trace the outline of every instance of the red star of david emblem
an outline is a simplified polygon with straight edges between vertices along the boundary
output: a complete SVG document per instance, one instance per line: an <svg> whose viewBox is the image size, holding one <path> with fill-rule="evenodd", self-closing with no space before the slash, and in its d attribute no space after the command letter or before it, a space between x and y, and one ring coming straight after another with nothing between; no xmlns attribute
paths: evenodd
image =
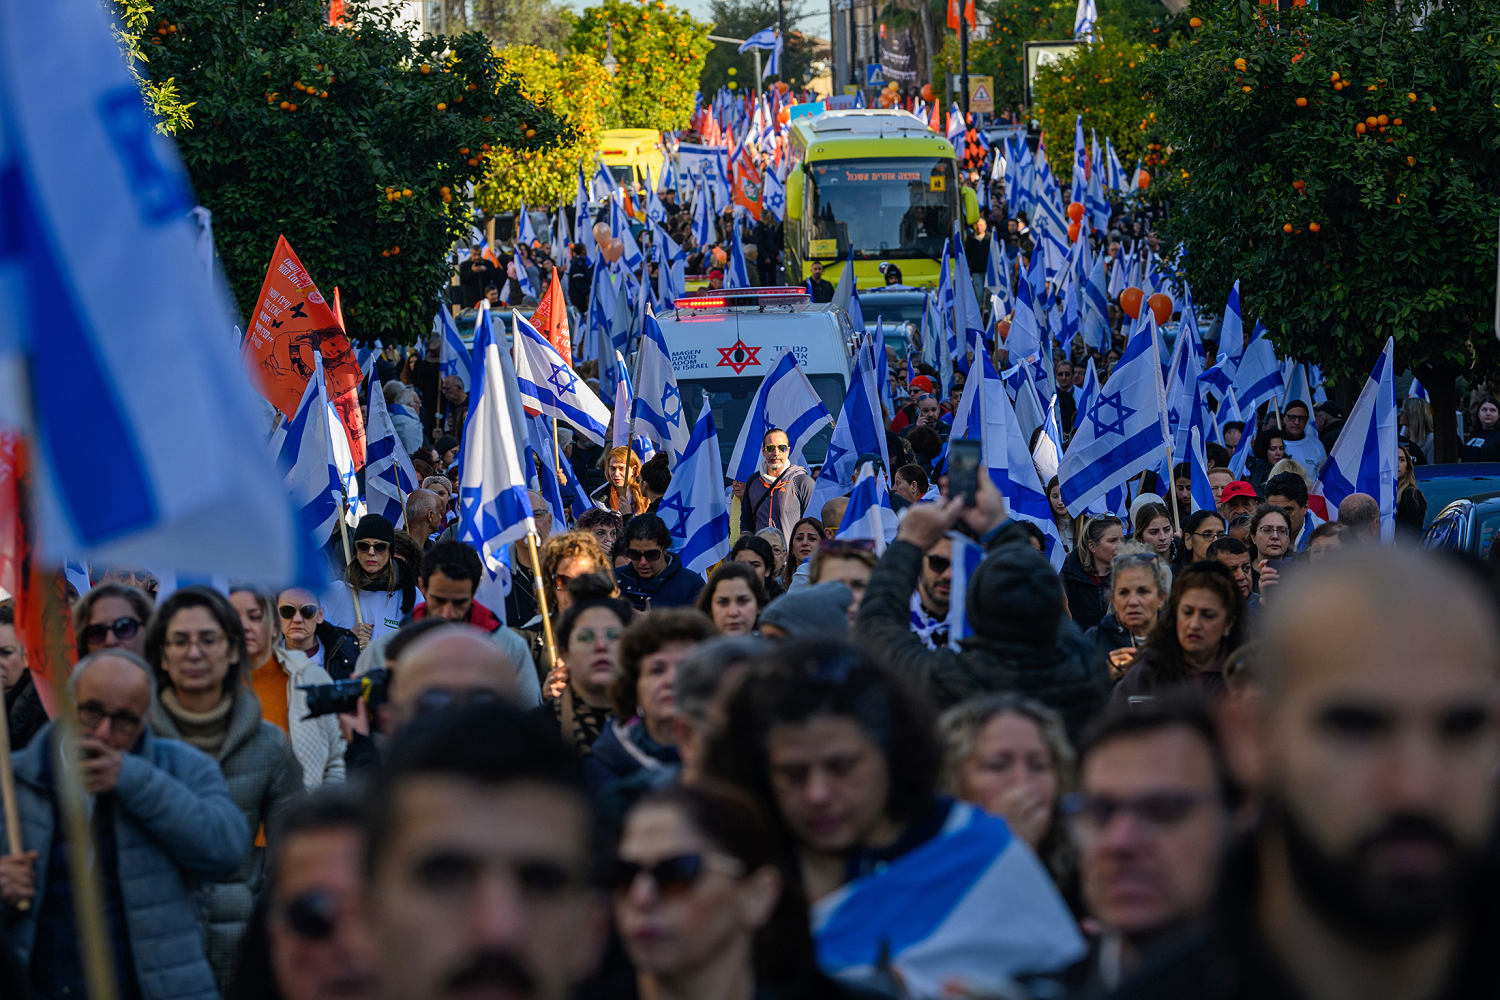
<svg viewBox="0 0 1500 1000"><path fill-rule="evenodd" d="M731 367L736 374L741 374L746 367L758 364L758 353L761 347L750 347L744 344L740 338L734 344L726 348L718 348L721 354L721 360L717 363L717 367Z"/></svg>

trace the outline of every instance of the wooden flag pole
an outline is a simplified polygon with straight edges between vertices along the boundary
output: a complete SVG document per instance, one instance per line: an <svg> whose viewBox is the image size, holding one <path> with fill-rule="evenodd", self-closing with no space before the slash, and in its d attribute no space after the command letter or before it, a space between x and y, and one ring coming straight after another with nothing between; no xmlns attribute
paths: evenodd
<svg viewBox="0 0 1500 1000"><path fill-rule="evenodd" d="M544 644L547 655L549 672L557 668L558 660L556 646L548 604L548 595L544 592L538 595L538 604L542 620ZM536 533L532 531L527 533L527 542L533 570L538 583L542 582L541 564L539 559Z"/></svg>
<svg viewBox="0 0 1500 1000"><path fill-rule="evenodd" d="M3 797L3 807L8 839L8 853L13 856L22 854L24 850L20 829L20 822L8 730L4 719L0 719L0 797ZM21 900L15 908L23 912L30 910L30 900Z"/></svg>
<svg viewBox="0 0 1500 1000"><path fill-rule="evenodd" d="M1167 443L1166 448L1167 453L1168 485L1171 506L1172 518L1175 533L1180 537L1181 531L1179 508L1175 487L1175 475L1171 443Z"/></svg>
<svg viewBox="0 0 1500 1000"><path fill-rule="evenodd" d="M341 531L342 543L347 565L353 564L353 557L345 513L348 506L348 498L345 494L338 515L338 520ZM353 583L348 581L346 573L346 585L350 590L357 626L365 624L362 613L358 590Z"/></svg>

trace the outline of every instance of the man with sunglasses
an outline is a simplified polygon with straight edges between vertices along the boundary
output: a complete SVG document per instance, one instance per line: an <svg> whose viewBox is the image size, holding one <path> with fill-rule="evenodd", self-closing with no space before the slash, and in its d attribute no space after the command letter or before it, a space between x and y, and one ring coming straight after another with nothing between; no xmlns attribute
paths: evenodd
<svg viewBox="0 0 1500 1000"><path fill-rule="evenodd" d="M353 675L360 653L360 647L354 633L326 622L322 605L318 597L305 588L290 588L277 595L278 622L286 648L302 652L316 665L323 667L334 680L343 680Z"/></svg>
<svg viewBox="0 0 1500 1000"><path fill-rule="evenodd" d="M79 777L89 798L94 866L103 892L113 976L119 995L144 1000L213 1000L219 996L191 886L231 876L250 848L250 831L214 759L182 742L155 736L145 724L156 687L147 662L120 648L95 653L79 661L70 678L79 736ZM74 877L56 795L56 740L61 731L50 723L13 759L23 853L0 856L0 898L8 942L39 998L88 996L75 920ZM9 997L11 984L0 982L0 992Z"/></svg>
<svg viewBox="0 0 1500 1000"><path fill-rule="evenodd" d="M806 469L791 462L789 437L785 431L773 428L764 434L761 449L761 471L742 487L736 487L736 493L740 495L740 534L752 534L767 527L775 527L781 530L784 538L790 538L794 525L805 515L812 500L814 482Z"/></svg>
<svg viewBox="0 0 1500 1000"><path fill-rule="evenodd" d="M1069 972L1070 1000L1091 1000L1104 997L1148 957L1181 939L1208 906L1230 831L1231 784L1208 711L1196 700L1152 699L1149 703L1102 717L1087 731L1078 750L1079 791L1063 799L1062 810L1077 850L1081 892L1088 916L1099 929L1087 957Z"/></svg>
<svg viewBox="0 0 1500 1000"><path fill-rule="evenodd" d="M616 580L623 596L638 611L669 607L694 606L706 582L701 575L685 567L670 549L671 536L662 518L654 514L642 514L630 519L625 534L627 565L615 569Z"/></svg>
<svg viewBox="0 0 1500 1000"><path fill-rule="evenodd" d="M947 647L949 637L948 622L952 581L951 555L952 551L952 539L945 536L925 552L917 587L911 598L911 629L930 650Z"/></svg>

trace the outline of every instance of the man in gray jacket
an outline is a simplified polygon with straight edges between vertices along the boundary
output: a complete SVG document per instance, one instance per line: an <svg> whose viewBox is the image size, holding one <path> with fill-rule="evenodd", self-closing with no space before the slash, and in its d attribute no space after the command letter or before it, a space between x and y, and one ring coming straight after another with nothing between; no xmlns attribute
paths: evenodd
<svg viewBox="0 0 1500 1000"><path fill-rule="evenodd" d="M222 878L232 874L249 849L250 831L214 760L182 742L154 737L145 724L155 685L147 663L117 647L81 659L72 676L82 759L80 778L89 797L96 865L102 885L116 983L122 1000L216 1000L218 994L189 884L196 878ZM81 951L75 927L73 877L54 779L54 728L50 723L14 760L24 854L0 856L0 900L4 905L5 935L39 998L85 997Z"/></svg>

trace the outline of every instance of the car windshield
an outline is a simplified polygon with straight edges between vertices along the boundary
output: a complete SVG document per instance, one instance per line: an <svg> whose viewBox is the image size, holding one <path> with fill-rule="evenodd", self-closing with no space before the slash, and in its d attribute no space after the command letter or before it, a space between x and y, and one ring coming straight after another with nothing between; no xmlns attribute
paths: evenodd
<svg viewBox="0 0 1500 1000"><path fill-rule="evenodd" d="M744 378L719 378L682 381L679 386L687 420L695 423L701 408L702 391L708 392L723 462L726 467L733 452L740 428L745 422L751 402L760 384L760 379ZM831 415L837 415L842 404L845 390L843 377L832 374L811 374L809 380ZM809 441L804 449L804 458L809 466L819 465L825 456L832 429L824 428Z"/></svg>
<svg viewBox="0 0 1500 1000"><path fill-rule="evenodd" d="M635 180L634 169L632 165L626 164L624 165L608 165L608 170L614 177L617 183L624 185L628 185L633 184Z"/></svg>
<svg viewBox="0 0 1500 1000"><path fill-rule="evenodd" d="M852 249L855 259L914 258L940 257L945 239L951 234L956 193L953 160L913 158L848 161L814 161L809 165L810 213L811 224L809 256L825 259L846 257Z"/></svg>

